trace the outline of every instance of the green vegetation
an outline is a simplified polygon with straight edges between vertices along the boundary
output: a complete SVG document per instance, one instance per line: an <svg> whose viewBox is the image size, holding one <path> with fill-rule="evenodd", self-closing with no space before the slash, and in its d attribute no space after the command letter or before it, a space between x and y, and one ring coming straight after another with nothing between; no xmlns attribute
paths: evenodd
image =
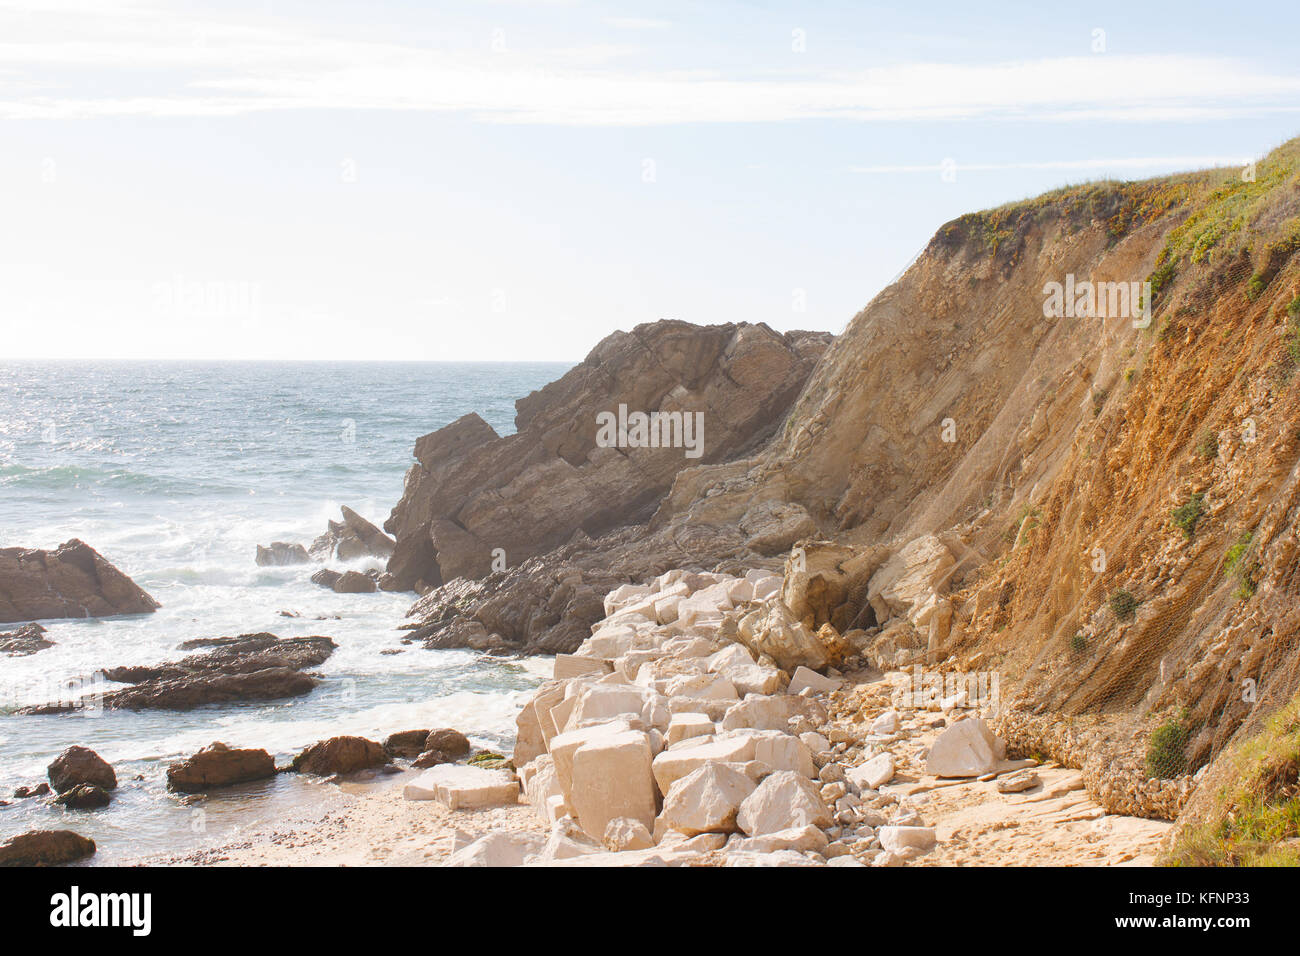
<svg viewBox="0 0 1300 956"><path fill-rule="evenodd" d="M1070 639L1070 647L1073 652L1077 654L1083 653L1087 648L1087 641L1085 636L1081 633L1077 633Z"/></svg>
<svg viewBox="0 0 1300 956"><path fill-rule="evenodd" d="M1184 711L1175 717L1171 717L1153 731L1149 738L1146 756L1146 770L1149 777L1160 779L1172 778L1188 773L1188 763L1186 755L1186 748L1190 735L1186 722L1186 715Z"/></svg>
<svg viewBox="0 0 1300 956"><path fill-rule="evenodd" d="M1193 537L1198 523L1206 511L1203 492L1193 493L1187 503L1172 510L1172 518L1174 525L1183 531L1185 537L1190 541Z"/></svg>
<svg viewBox="0 0 1300 956"><path fill-rule="evenodd" d="M1284 341L1287 353L1292 366L1300 366L1300 296L1296 296L1287 306L1287 328Z"/></svg>
<svg viewBox="0 0 1300 956"><path fill-rule="evenodd" d="M1202 459L1211 460L1217 457L1219 452L1219 448L1217 436L1215 432L1207 430L1203 433L1198 441L1196 448L1197 453Z"/></svg>
<svg viewBox="0 0 1300 956"><path fill-rule="evenodd" d="M1225 575L1236 579L1238 585L1233 594L1240 600L1247 600L1255 593L1259 571L1259 564L1250 549L1253 538L1252 532L1244 532L1229 549L1225 557Z"/></svg>
<svg viewBox="0 0 1300 956"><path fill-rule="evenodd" d="M1220 785L1200 823L1186 828L1179 836L1170 854L1160 861L1166 866L1300 866L1300 696L1271 717L1261 733L1247 741L1234 756L1219 758L1228 762L1226 783Z"/></svg>
<svg viewBox="0 0 1300 956"><path fill-rule="evenodd" d="M1004 533L1004 540L1011 543L1014 547L1018 547L1024 542L1026 535L1037 527L1041 518L1041 509L1027 504L1023 504L1012 523Z"/></svg>
<svg viewBox="0 0 1300 956"><path fill-rule="evenodd" d="M1118 589L1111 594L1108 600L1110 608L1119 620L1129 620L1134 617L1140 602L1129 591L1122 589Z"/></svg>

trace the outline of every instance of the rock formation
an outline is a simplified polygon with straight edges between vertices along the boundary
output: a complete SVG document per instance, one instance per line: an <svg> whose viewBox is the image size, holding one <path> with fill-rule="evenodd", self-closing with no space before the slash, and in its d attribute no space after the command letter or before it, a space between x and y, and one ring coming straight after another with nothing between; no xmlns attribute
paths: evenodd
<svg viewBox="0 0 1300 956"><path fill-rule="evenodd" d="M786 411L830 337L823 333L776 333L764 325L734 324L702 327L667 320L613 334L600 343L582 363L555 382L517 402L516 434L503 438L474 413L418 440L403 497L384 526L397 540L382 587L392 590L426 590L458 578L479 579L501 567L511 568L570 542L648 520L677 474L702 464L729 460L755 450L783 422ZM600 416L614 416L631 428L611 441L602 441ZM638 436L632 415L659 415L654 433ZM701 422L702 430L688 437L684 422Z"/></svg>
<svg viewBox="0 0 1300 956"><path fill-rule="evenodd" d="M96 847L94 841L68 830L41 830L19 834L8 839L0 845L0 866L55 866L73 862L94 854Z"/></svg>
<svg viewBox="0 0 1300 956"><path fill-rule="evenodd" d="M198 639L181 643L181 650L204 650L175 662L153 665L106 668L102 673L105 680L134 685L124 689L104 692L97 703L107 709L142 709L189 710L199 706L249 700L270 700L307 695L321 680L304 670L322 664L338 646L329 637L315 636L281 639L267 632L230 637ZM18 712L26 714L63 713L81 708L85 703L66 702L25 708Z"/></svg>
<svg viewBox="0 0 1300 956"><path fill-rule="evenodd" d="M40 625L33 623L21 627L11 632L0 633L0 653L12 656L26 656L55 645L45 637L46 629Z"/></svg>
<svg viewBox="0 0 1300 956"><path fill-rule="evenodd" d="M273 758L267 751L260 749L236 749L219 742L215 742L185 760L170 765L167 770L168 789L186 793L199 793L218 788L273 777L277 772Z"/></svg>
<svg viewBox="0 0 1300 956"><path fill-rule="evenodd" d="M73 538L52 551L16 548L0 548L0 623L62 618L81 618L152 612L161 606L129 578L82 541Z"/></svg>

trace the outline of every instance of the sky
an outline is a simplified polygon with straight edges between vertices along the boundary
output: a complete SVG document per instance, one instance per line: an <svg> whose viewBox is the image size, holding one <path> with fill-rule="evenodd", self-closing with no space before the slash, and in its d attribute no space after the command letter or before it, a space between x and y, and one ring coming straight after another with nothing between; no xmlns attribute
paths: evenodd
<svg viewBox="0 0 1300 956"><path fill-rule="evenodd" d="M1243 164L1300 132L1300 5L1291 0L1227 7L1219 3L599 3L565 0L378 2L0 0L0 358L579 360L607 333L666 317L701 323L748 321L837 332L914 258L939 226L958 215L1090 179L1138 179L1188 168Z"/></svg>

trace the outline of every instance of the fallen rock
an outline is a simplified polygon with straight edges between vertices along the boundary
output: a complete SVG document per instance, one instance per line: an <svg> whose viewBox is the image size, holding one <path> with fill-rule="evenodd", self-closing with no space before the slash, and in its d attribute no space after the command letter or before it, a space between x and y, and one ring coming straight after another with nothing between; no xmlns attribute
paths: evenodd
<svg viewBox="0 0 1300 956"><path fill-rule="evenodd" d="M129 578L82 541L73 538L52 551L16 548L0 548L0 623L60 618L81 618L152 612L161 606Z"/></svg>
<svg viewBox="0 0 1300 956"><path fill-rule="evenodd" d="M382 765L388 762L388 755L381 744L358 736L337 736L311 745L294 758L292 765L293 771L325 776L341 773L349 773Z"/></svg>
<svg viewBox="0 0 1300 956"><path fill-rule="evenodd" d="M875 790L892 779L895 773L895 762L893 756L888 753L881 753L862 764L847 771L845 776L860 789Z"/></svg>
<svg viewBox="0 0 1300 956"><path fill-rule="evenodd" d="M49 866L66 864L94 854L96 847L94 841L69 830L42 830L23 833L10 838L0 845L0 866Z"/></svg>
<svg viewBox="0 0 1300 956"><path fill-rule="evenodd" d="M737 829L737 815L743 802L754 792L756 785L750 777L727 764L710 760L702 766L674 782L665 796L660 822L663 826L690 836L711 832L730 833Z"/></svg>
<svg viewBox="0 0 1300 956"><path fill-rule="evenodd" d="M737 640L759 656L767 655L783 670L792 671L801 666L813 671L825 668L831 661L826 648L802 621L796 620L782 601L775 602L744 614L733 621L730 617L722 629L722 635Z"/></svg>
<svg viewBox="0 0 1300 956"><path fill-rule="evenodd" d="M403 792L404 798L411 801L434 800L451 810L468 809L518 803L519 782L507 772L499 770L489 770L463 765L445 764L425 771L405 786Z"/></svg>
<svg viewBox="0 0 1300 956"><path fill-rule="evenodd" d="M57 792L61 794L83 784L91 784L105 790L111 790L117 788L117 778L111 765L91 749L80 746L72 746L60 753L48 767L48 776L51 784Z"/></svg>
<svg viewBox="0 0 1300 956"><path fill-rule="evenodd" d="M652 767L652 753L648 735L644 731L630 730L616 733L596 735L584 742L572 755L571 785L567 793L568 801L583 829L596 840L602 839L610 820L623 817L639 821L648 828L653 825L656 812L656 790Z"/></svg>
<svg viewBox="0 0 1300 956"><path fill-rule="evenodd" d="M934 846L936 842L935 830L931 827L915 826L882 826L876 830L876 834L884 850L890 853L898 854L909 849L916 850L926 850Z"/></svg>
<svg viewBox="0 0 1300 956"><path fill-rule="evenodd" d="M941 777L975 777L992 771L1005 756L1006 744L995 736L981 718L969 718L957 722L943 732L933 743L926 758L926 772Z"/></svg>
<svg viewBox="0 0 1300 956"><path fill-rule="evenodd" d="M258 566L283 566L307 563L311 560L306 548L301 544L277 541L272 543L267 547L257 545L256 550L255 561Z"/></svg>
<svg viewBox="0 0 1300 956"><path fill-rule="evenodd" d="M106 806L112 801L108 792L102 788L93 784L83 783L75 786L59 794L53 802L71 809L97 809Z"/></svg>
<svg viewBox="0 0 1300 956"><path fill-rule="evenodd" d="M767 776L742 804L737 817L737 822L746 835L751 836L811 825L818 828L830 826L832 815L812 783L800 774L790 771L780 771Z"/></svg>
<svg viewBox="0 0 1300 956"><path fill-rule="evenodd" d="M828 849L829 839L823 830L813 825L806 825L748 837L738 837L728 844L728 849L739 853L776 853L782 851L790 851L823 853Z"/></svg>
<svg viewBox="0 0 1300 956"><path fill-rule="evenodd" d="M603 838L604 847L612 852L622 852L649 849L655 845L651 833L642 821L624 817L609 820Z"/></svg>
<svg viewBox="0 0 1300 956"><path fill-rule="evenodd" d="M14 792L15 799L24 799L37 797L47 795L52 792L49 784L43 782L39 784L31 787L26 786L18 787Z"/></svg>
<svg viewBox="0 0 1300 956"><path fill-rule="evenodd" d="M815 693L830 693L840 688L844 684L842 680L824 676L805 667L801 666L795 669L786 692L793 695L799 694L807 688Z"/></svg>
<svg viewBox="0 0 1300 956"><path fill-rule="evenodd" d="M233 749L220 742L215 742L183 761L169 765L167 772L168 789L186 793L198 793L221 787L273 777L277 772L273 756L264 749Z"/></svg>
<svg viewBox="0 0 1300 956"><path fill-rule="evenodd" d="M1033 788L1041 783L1041 779L1037 773L1031 770L1015 772L997 779L995 786L998 793L1019 793Z"/></svg>
<svg viewBox="0 0 1300 956"><path fill-rule="evenodd" d="M25 656L33 654L41 650L54 646L54 642L50 641L44 637L46 629L39 624L33 623L23 626L11 632L0 633L0 653L12 656Z"/></svg>
<svg viewBox="0 0 1300 956"><path fill-rule="evenodd" d="M515 867L523 865L543 851L546 841L541 834L529 832L494 831L475 839L456 849L444 865L448 867Z"/></svg>

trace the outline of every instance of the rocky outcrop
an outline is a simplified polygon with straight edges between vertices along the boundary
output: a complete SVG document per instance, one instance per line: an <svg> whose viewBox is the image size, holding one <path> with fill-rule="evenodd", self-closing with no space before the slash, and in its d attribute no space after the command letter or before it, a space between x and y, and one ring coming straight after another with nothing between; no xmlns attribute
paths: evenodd
<svg viewBox="0 0 1300 956"><path fill-rule="evenodd" d="M9 656L26 656L47 648L54 646L54 642L50 641L44 637L46 629L40 625L33 623L21 627L11 632L0 633L0 652Z"/></svg>
<svg viewBox="0 0 1300 956"><path fill-rule="evenodd" d="M829 337L823 333L776 333L764 325L734 324L702 327L667 320L613 334L600 343L583 362L560 379L516 403L516 434L502 438L478 416L471 414L419 440L402 499L384 526L397 540L382 587L394 590L426 590L457 578L478 579L503 566L509 568L568 543L577 535L592 536L649 519L678 472L696 465L729 460L754 450L776 430ZM657 432L640 434L634 414L654 415ZM627 427L601 431L606 414Z"/></svg>
<svg viewBox="0 0 1300 956"><path fill-rule="evenodd" d="M378 590L377 583L378 573L374 571L363 572L354 570L340 572L329 569L322 569L311 575L311 581L319 586L344 594L373 593Z"/></svg>
<svg viewBox="0 0 1300 956"><path fill-rule="evenodd" d="M182 761L171 765L167 769L168 789L186 793L199 793L222 787L269 778L277 773L273 757L264 749L234 749L218 741Z"/></svg>
<svg viewBox="0 0 1300 956"><path fill-rule="evenodd" d="M126 689L104 692L99 702L107 709L142 709L189 710L200 706L251 700L270 700L302 696L320 684L320 678L303 672L324 662L337 646L331 638L320 636L281 639L267 632L230 637L190 640L179 645L182 650L203 650L175 662L153 665L106 668L102 673L105 680L135 685ZM20 714L41 714L67 712L83 706L74 702L24 708Z"/></svg>
<svg viewBox="0 0 1300 956"><path fill-rule="evenodd" d="M0 866L53 866L66 864L93 855L96 849L94 841L68 830L40 830L20 834L10 838L0 845Z"/></svg>
<svg viewBox="0 0 1300 956"><path fill-rule="evenodd" d="M0 548L0 623L46 619L98 617L152 612L161 606L129 578L84 542L73 538L52 551L16 548Z"/></svg>
<svg viewBox="0 0 1300 956"><path fill-rule="evenodd" d="M327 531L314 540L310 549L310 558L323 561L333 558L346 562L365 557L389 558L393 554L396 542L380 529L347 506L341 506L343 522L329 521Z"/></svg>
<svg viewBox="0 0 1300 956"><path fill-rule="evenodd" d="M104 790L114 790L117 786L117 778L111 765L91 749L80 746L72 746L60 753L48 767L48 777L53 788L61 794L82 785L89 784Z"/></svg>

